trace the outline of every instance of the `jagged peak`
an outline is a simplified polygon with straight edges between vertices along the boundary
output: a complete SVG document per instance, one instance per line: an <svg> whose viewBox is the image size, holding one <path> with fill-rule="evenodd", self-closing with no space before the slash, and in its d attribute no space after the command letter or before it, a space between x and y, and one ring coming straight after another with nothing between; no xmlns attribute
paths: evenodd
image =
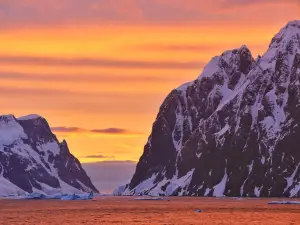
<svg viewBox="0 0 300 225"><path fill-rule="evenodd" d="M70 153L67 142L64 138L62 141L63 142L58 143L60 144L60 149L61 153L68 154Z"/></svg>
<svg viewBox="0 0 300 225"><path fill-rule="evenodd" d="M249 66L254 62L251 52L247 46L243 44L240 48L224 51L220 56L216 56L212 58L210 62L205 66L202 72L198 78L200 78L210 76L216 72L219 72L220 68L224 68L224 61L231 69L235 68L246 74L247 73L249 72L249 68L243 68L245 60Z"/></svg>
<svg viewBox="0 0 300 225"><path fill-rule="evenodd" d="M13 143L18 140L23 139L27 139L27 135L24 132L24 131L23 127L19 124L14 115L10 114L6 115L1 115L0 118L0 145L9 145Z"/></svg>
<svg viewBox="0 0 300 225"><path fill-rule="evenodd" d="M295 20L288 22L286 26L285 27L285 28L290 27L298 27L296 28L300 29L300 20Z"/></svg>
<svg viewBox="0 0 300 225"><path fill-rule="evenodd" d="M8 114L6 115L0 115L0 121L7 122L11 121L15 121L16 119L14 115L12 114Z"/></svg>
<svg viewBox="0 0 300 225"><path fill-rule="evenodd" d="M181 91L186 91L188 87L193 83L191 82L187 82L183 84L176 88L176 90Z"/></svg>
<svg viewBox="0 0 300 225"><path fill-rule="evenodd" d="M67 141L64 139L63 138L62 142L60 142L61 145L67 147L68 147Z"/></svg>
<svg viewBox="0 0 300 225"><path fill-rule="evenodd" d="M39 115L35 114L30 114L28 115L17 118L17 120L34 120L40 118L44 118Z"/></svg>
<svg viewBox="0 0 300 225"><path fill-rule="evenodd" d="M226 51L221 54L221 57L227 57L225 56L232 58L236 57L241 54L244 53L246 53L252 56L251 53L251 52L247 46L246 45L242 45L240 48L229 50Z"/></svg>
<svg viewBox="0 0 300 225"><path fill-rule="evenodd" d="M288 23L273 37L269 46L269 49L256 61L262 71L267 69L275 71L276 59L284 55L286 62L285 62L290 68L293 64L295 54L300 53L300 20L296 20Z"/></svg>
<svg viewBox="0 0 300 225"><path fill-rule="evenodd" d="M269 48L277 48L283 45L285 45L291 40L296 39L300 41L300 20L295 20L290 22L279 31L273 38L269 46Z"/></svg>
<svg viewBox="0 0 300 225"><path fill-rule="evenodd" d="M29 115L17 118L17 120L24 129L25 131L31 133L31 134L36 133L36 136L52 136L53 134L51 130L48 122L45 118L40 116L40 115L35 114L31 114Z"/></svg>

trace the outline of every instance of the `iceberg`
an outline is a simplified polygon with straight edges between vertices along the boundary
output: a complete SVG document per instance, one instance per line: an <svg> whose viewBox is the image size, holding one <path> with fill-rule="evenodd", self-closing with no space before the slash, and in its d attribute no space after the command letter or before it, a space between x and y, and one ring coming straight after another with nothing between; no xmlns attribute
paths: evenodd
<svg viewBox="0 0 300 225"><path fill-rule="evenodd" d="M47 195L42 193L34 192L29 194L28 194L24 196L19 196L14 199L31 199L35 200L48 199L60 199L62 195L63 194Z"/></svg>
<svg viewBox="0 0 300 225"><path fill-rule="evenodd" d="M67 194L69 195L65 195L60 198L62 200L76 200L77 196L76 194Z"/></svg>
<svg viewBox="0 0 300 225"><path fill-rule="evenodd" d="M88 194L71 194L65 195L60 198L62 200L88 200L93 199L93 192L92 192Z"/></svg>
<svg viewBox="0 0 300 225"><path fill-rule="evenodd" d="M93 199L93 192L81 194L60 194L50 195L46 195L42 193L33 192L25 196L23 196L17 199L26 199L41 200L52 199L69 200L86 200Z"/></svg>
<svg viewBox="0 0 300 225"><path fill-rule="evenodd" d="M33 192L34 193L27 194L29 195L24 196L24 199L43 199L47 196L45 194Z"/></svg>

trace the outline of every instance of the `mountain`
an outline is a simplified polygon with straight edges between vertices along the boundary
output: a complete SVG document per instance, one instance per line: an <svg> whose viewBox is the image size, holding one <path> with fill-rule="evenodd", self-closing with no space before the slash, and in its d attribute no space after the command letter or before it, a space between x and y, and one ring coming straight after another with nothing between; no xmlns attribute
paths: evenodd
<svg viewBox="0 0 300 225"><path fill-rule="evenodd" d="M300 21L291 21L272 39L267 52L255 60L246 46L226 52L212 59L204 69L201 75L194 81L183 85L173 90L166 98L161 106L142 156L137 164L136 171L129 184L123 186L115 191L116 195L178 195L201 196L295 197L300 195L300 59Z"/></svg>
<svg viewBox="0 0 300 225"><path fill-rule="evenodd" d="M71 154L68 148L66 141L60 143L52 132L46 120L38 115L30 115L16 119L13 115L2 115L0 118L0 196L14 195L18 195L35 192L40 192L48 194L61 193L70 193L87 192L92 191L98 193L98 191L92 183L90 179L82 167L78 159Z"/></svg>

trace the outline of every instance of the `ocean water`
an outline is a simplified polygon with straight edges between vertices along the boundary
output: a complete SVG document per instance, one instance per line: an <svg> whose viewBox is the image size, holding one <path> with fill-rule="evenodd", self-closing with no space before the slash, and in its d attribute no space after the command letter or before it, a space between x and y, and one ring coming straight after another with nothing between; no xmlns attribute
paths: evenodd
<svg viewBox="0 0 300 225"><path fill-rule="evenodd" d="M134 197L98 197L93 201L71 201L49 200L0 200L0 224L55 224L59 225L66 224L130 224L163 224L167 225L176 224L180 225L197 224L300 224L300 205L268 205L268 201L279 200L277 199L236 199L228 198L224 199L208 198L180 197L165 198L170 201L145 201L135 200ZM195 212L198 208L202 212Z"/></svg>

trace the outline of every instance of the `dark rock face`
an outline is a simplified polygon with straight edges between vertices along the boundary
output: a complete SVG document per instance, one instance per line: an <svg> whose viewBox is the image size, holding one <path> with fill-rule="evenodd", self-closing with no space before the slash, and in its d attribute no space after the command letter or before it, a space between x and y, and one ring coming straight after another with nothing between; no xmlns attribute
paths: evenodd
<svg viewBox="0 0 300 225"><path fill-rule="evenodd" d="M50 127L45 119L36 115L32 115L17 119L11 114L6 116L0 116L0 178L6 182L11 190L9 193L3 193L0 185L0 194L20 194L26 192L30 193L36 191L41 191L50 194L57 193L78 192L82 191L87 192L92 191L98 193L98 191L95 187L86 173L81 166L80 162L70 153L66 142L59 143L56 137L51 131Z"/></svg>
<svg viewBox="0 0 300 225"><path fill-rule="evenodd" d="M273 38L268 50L264 55L256 60L252 58L250 51L244 46L239 49L228 51L219 56L212 59L199 78L172 91L163 102L155 122L150 136L139 161L134 175L130 183L114 192L120 195L173 195L212 196L287 197L300 196L300 47L300 21L294 21L289 23Z"/></svg>

